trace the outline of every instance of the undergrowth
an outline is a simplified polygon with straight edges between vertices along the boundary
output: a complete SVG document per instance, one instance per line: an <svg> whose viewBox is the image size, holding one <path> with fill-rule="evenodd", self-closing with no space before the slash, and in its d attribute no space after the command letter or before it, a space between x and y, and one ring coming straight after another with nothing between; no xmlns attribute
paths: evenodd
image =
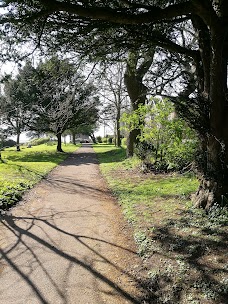
<svg viewBox="0 0 228 304"><path fill-rule="evenodd" d="M215 205L207 215L203 210L193 208L190 200L191 194L195 192L198 186L198 182L193 173L183 174L143 174L140 170L140 161L136 158L126 159L124 149L108 145L96 145L95 150L99 158L101 171L104 175L111 190L117 198L127 219L134 228L134 236L138 249L138 253L142 259L142 264L136 275L141 278L141 286L144 292L144 296L141 300L142 303L167 303L172 304L177 303L184 304L188 303L197 304L225 304L228 297L227 233L228 213L227 208Z"/></svg>

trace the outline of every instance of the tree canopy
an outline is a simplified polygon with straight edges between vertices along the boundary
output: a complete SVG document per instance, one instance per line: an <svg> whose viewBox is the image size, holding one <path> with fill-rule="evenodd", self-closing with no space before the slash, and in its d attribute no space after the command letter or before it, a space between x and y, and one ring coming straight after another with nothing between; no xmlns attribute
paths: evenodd
<svg viewBox="0 0 228 304"><path fill-rule="evenodd" d="M83 125L85 120L89 124L95 123L98 118L98 108L99 100L96 95L95 87L91 83L86 83L84 78L67 59L62 60L55 56L48 60L39 63L37 67L33 67L31 63L27 62L23 68L19 70L19 74L13 79L9 79L5 82L4 89L4 93L1 97L1 103L3 123L9 126L11 133L19 135L23 131L35 131L40 133L49 132L53 132L59 139L59 150L61 150L61 135L66 129Z"/></svg>
<svg viewBox="0 0 228 304"><path fill-rule="evenodd" d="M223 197L228 195L228 167L228 122L227 99L227 71L228 49L228 2L224 0L181 0L159 1L155 0L141 1L131 0L110 2L97 0L84 1L68 0L59 1L55 0L46 1L42 0L34 1L1 1L4 12L1 18L1 37L10 49L2 49L2 58L9 55L18 54L18 43L26 45L33 43L34 48L39 46L43 52L47 52L55 50L83 52L85 47L85 55L101 54L105 52L111 54L124 52L128 50L142 50L154 46L157 52L161 50L162 59L160 63L171 63L163 65L163 72L160 76L163 83L160 88L164 94L164 85L167 81L164 76L167 70L171 71L175 70L175 62L179 62L176 66L177 77L173 77L171 85L172 90L171 98L175 105L178 112L198 133L200 139L202 155L198 168L201 174L201 184L195 199L196 205L209 208L215 201L220 202L224 201ZM178 74L181 81L177 81Z"/></svg>
<svg viewBox="0 0 228 304"><path fill-rule="evenodd" d="M31 120L33 103L37 90L34 83L34 69L28 61L24 67L20 69L18 75L14 78L10 77L4 81L3 94L0 95L1 117L2 122L6 128L5 133L10 134L17 135L17 142L18 150L20 150L19 146L20 142L20 136L23 131L27 131L30 120Z"/></svg>

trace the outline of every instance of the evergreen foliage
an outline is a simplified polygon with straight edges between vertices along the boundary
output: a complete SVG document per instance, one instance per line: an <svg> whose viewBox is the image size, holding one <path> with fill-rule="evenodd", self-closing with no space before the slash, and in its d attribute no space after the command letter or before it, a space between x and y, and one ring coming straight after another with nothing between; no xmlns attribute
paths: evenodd
<svg viewBox="0 0 228 304"><path fill-rule="evenodd" d="M156 65L152 70L153 96L159 95L168 96L174 103L179 115L185 119L198 134L201 152L201 160L198 166L201 183L194 199L196 206L208 209L216 202L221 204L224 196L228 198L228 135L227 88L228 36L228 2L212 0L178 0L162 1L158 0L138 1L110 1L92 0L88 1L66 0L7 1L1 1L1 6L4 10L1 18L2 58L13 57L17 59L23 49L18 47L21 43L27 46L26 51L31 53L38 47L45 53L56 51L69 52L77 52L89 58L101 59L105 53L113 59L129 51L143 51L153 47L156 51L155 57ZM144 86L141 92L137 99L145 95ZM31 44L34 48L31 52Z"/></svg>

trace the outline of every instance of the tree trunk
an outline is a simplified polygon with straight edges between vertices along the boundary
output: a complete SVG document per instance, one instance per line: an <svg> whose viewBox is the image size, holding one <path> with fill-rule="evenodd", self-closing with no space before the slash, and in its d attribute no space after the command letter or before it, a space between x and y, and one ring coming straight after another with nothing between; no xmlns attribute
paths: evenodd
<svg viewBox="0 0 228 304"><path fill-rule="evenodd" d="M76 144L76 133L74 132L72 132L72 142L75 146Z"/></svg>
<svg viewBox="0 0 228 304"><path fill-rule="evenodd" d="M57 135L57 152L64 152L62 149L62 148L61 133L57 133L56 137Z"/></svg>
<svg viewBox="0 0 228 304"><path fill-rule="evenodd" d="M208 210L214 203L223 204L227 202L228 194L228 123L228 103L226 98L227 90L227 55L224 48L224 42L227 38L221 25L211 29L211 46L210 75L209 107L209 130L201 137L204 159L204 163L202 167L202 175L199 188L193 197L193 201L196 207L201 207Z"/></svg>
<svg viewBox="0 0 228 304"><path fill-rule="evenodd" d="M137 75L133 74L126 73L125 76L125 82L127 89L131 101L132 111L137 110L140 104L145 104L146 98L146 88L142 83L142 78L137 77ZM127 140L127 157L132 157L134 153L134 146L137 141L137 136L141 134L139 129L136 129L129 132Z"/></svg>
<svg viewBox="0 0 228 304"><path fill-rule="evenodd" d="M130 131L127 137L127 149L126 154L127 152L127 157L132 157L134 153L134 145L137 144L138 140L138 136L139 136L141 131L139 129L135 129L131 131Z"/></svg>
<svg viewBox="0 0 228 304"><path fill-rule="evenodd" d="M137 52L130 52L128 58L127 65L124 77L124 82L126 86L129 97L130 97L132 109L133 111L138 109L139 105L144 105L146 101L147 87L143 83L143 78L146 73L150 67L152 63L155 50L153 49L148 52L145 56L143 61L141 65L137 68L137 64L139 59ZM127 157L132 157L134 152L134 144L137 143L137 137L140 133L140 130L133 130L129 132L127 140Z"/></svg>
<svg viewBox="0 0 228 304"><path fill-rule="evenodd" d="M21 151L20 148L20 133L17 133L16 144L16 149L18 152Z"/></svg>
<svg viewBox="0 0 228 304"><path fill-rule="evenodd" d="M120 125L120 107L117 108L116 124L116 141L115 145L118 147L121 147L121 140Z"/></svg>
<svg viewBox="0 0 228 304"><path fill-rule="evenodd" d="M93 132L92 134L91 132L90 136L94 144L98 143L96 141L96 139Z"/></svg>

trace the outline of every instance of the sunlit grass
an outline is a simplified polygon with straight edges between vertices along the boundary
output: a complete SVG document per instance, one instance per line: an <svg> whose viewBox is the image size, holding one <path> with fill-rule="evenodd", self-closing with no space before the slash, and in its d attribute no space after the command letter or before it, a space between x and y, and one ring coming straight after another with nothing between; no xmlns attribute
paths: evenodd
<svg viewBox="0 0 228 304"><path fill-rule="evenodd" d="M155 211L161 208L169 217L176 209L182 208L184 209L189 207L190 203L190 196L196 189L198 185L197 179L192 175L182 175L178 174L168 175L152 175L135 174L134 170L140 171L140 160L136 157L126 159L126 152L124 148L117 148L112 145L102 144L104 145L95 145L94 148L98 156L100 163L101 170L108 182L114 194L118 197L119 201L128 220L135 223L143 221L142 215L148 218L147 209L149 213L149 206ZM138 205L140 205L140 210L145 210L139 214Z"/></svg>
<svg viewBox="0 0 228 304"><path fill-rule="evenodd" d="M5 208L9 205L13 204L19 199L22 194L23 190L30 188L67 157L71 152L75 151L78 147L71 144L63 145L63 148L66 153L62 153L56 152L56 146L51 146L44 144L38 146L34 146L31 148L22 147L20 152L15 151L15 148L6 149L1 153L3 161L0 164L0 208Z"/></svg>
<svg viewBox="0 0 228 304"><path fill-rule="evenodd" d="M126 159L126 152L124 148L119 148L109 144L101 144L97 145L94 145L94 149L98 156L98 159L106 166L102 166L102 168L110 167L114 167L114 169L116 165L118 166L120 161L122 161Z"/></svg>

